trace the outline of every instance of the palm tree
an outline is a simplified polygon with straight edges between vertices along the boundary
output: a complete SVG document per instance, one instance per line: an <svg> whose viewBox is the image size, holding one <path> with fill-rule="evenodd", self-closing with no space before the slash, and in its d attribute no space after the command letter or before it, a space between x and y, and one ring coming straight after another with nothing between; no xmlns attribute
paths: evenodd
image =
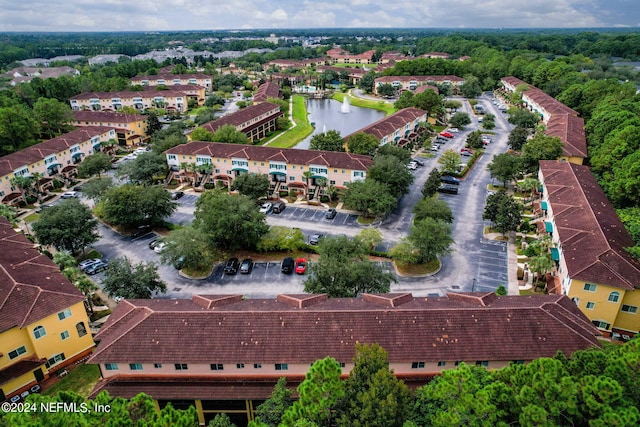
<svg viewBox="0 0 640 427"><path fill-rule="evenodd" d="M326 178L317 178L316 181L316 187L318 187L318 190L316 195L318 199L319 200L320 200L320 196L322 191L326 188L328 181Z"/></svg>
<svg viewBox="0 0 640 427"><path fill-rule="evenodd" d="M40 180L44 177L42 173L36 172L34 172L31 177L32 177L32 181L31 184L30 189L36 197L39 202L40 202L42 193L40 188L39 185Z"/></svg>
<svg viewBox="0 0 640 427"><path fill-rule="evenodd" d="M213 164L209 163L204 163L198 166L198 172L203 175L204 175L201 184L203 186L208 182L208 178L212 173L214 169Z"/></svg>
<svg viewBox="0 0 640 427"><path fill-rule="evenodd" d="M85 295L87 307L90 314L94 314L93 305L93 295L99 288L94 282L85 275L81 275L73 282L74 286L78 289Z"/></svg>
<svg viewBox="0 0 640 427"><path fill-rule="evenodd" d="M77 263L76 259L67 251L57 251L53 256L53 261L60 269L62 271L70 267L76 267Z"/></svg>
<svg viewBox="0 0 640 427"><path fill-rule="evenodd" d="M25 204L27 204L26 191L31 187L32 183L32 178L28 176L14 176L10 181L11 185L18 188Z"/></svg>
<svg viewBox="0 0 640 427"><path fill-rule="evenodd" d="M536 277L534 281L534 287L536 286L541 276L553 269L554 264L550 257L548 253L541 253L541 254L529 260L529 269L534 273L536 273Z"/></svg>
<svg viewBox="0 0 640 427"><path fill-rule="evenodd" d="M525 180L518 184L518 185L522 190L522 191L526 193L530 193L531 201L533 201L533 193L540 185L540 183L538 179L529 177L525 179ZM525 197L525 203L527 203L527 199Z"/></svg>
<svg viewBox="0 0 640 427"><path fill-rule="evenodd" d="M303 172L303 179L307 184L307 190L305 196L309 197L308 196L311 184L311 181L313 174L311 171L307 171Z"/></svg>

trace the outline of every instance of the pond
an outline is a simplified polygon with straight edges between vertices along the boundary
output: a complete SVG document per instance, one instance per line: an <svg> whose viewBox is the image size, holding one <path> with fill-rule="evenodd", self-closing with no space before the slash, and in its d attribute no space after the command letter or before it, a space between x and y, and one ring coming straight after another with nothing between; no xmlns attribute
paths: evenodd
<svg viewBox="0 0 640 427"><path fill-rule="evenodd" d="M341 136L346 136L386 116L384 112L372 109L353 106L344 104L332 99L307 99L306 104L309 122L315 123L315 128L312 134L295 146L297 148L308 149L311 139L313 135L331 130L335 130L339 131Z"/></svg>

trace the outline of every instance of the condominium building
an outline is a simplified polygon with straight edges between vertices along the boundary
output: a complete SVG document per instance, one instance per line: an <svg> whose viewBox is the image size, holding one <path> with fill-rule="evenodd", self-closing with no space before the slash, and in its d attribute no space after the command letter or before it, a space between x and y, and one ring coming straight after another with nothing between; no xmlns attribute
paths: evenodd
<svg viewBox="0 0 640 427"><path fill-rule="evenodd" d="M337 47L327 51L326 54L330 59L332 64L340 63L355 64L369 64L373 63L373 57L375 54L375 50L369 50L360 54L352 54L346 51L341 48Z"/></svg>
<svg viewBox="0 0 640 427"><path fill-rule="evenodd" d="M416 108L410 107L398 111L371 124L345 137L347 141L352 135L363 132L374 136L379 140L381 145L392 143L400 146L404 146L417 140L422 131L419 125L427 121L427 112Z"/></svg>
<svg viewBox="0 0 640 427"><path fill-rule="evenodd" d="M557 265L550 288L554 292L568 295L596 327L605 335L627 339L640 332L640 263L624 249L635 244L588 167L567 162L554 161L540 161L539 179L542 184L543 192L540 208L544 213L544 232L549 233L554 244L551 254Z"/></svg>
<svg viewBox="0 0 640 427"><path fill-rule="evenodd" d="M250 141L254 141L259 140L267 136L267 134L276 130L276 122L278 118L283 116L279 105L274 104L267 102L262 102L258 104L249 106L238 111L206 123L200 126L213 134L221 127L225 125L233 125L237 130L246 134Z"/></svg>
<svg viewBox="0 0 640 427"><path fill-rule="evenodd" d="M397 377L413 388L421 386L438 374L463 362L492 369L500 368L512 363L527 363L539 357L552 357L559 351L568 356L577 350L598 347L597 330L567 297L558 295L514 296L499 297L492 293L451 293L444 297L415 298L409 293L376 295L366 294L359 298L329 298L321 294L280 295L270 299L246 299L241 295L205 295L179 300L157 299L122 301L97 335L98 346L88 362L99 365L102 377L92 392L93 396L104 390L117 397L130 398L142 392L152 396L162 408L170 402L176 407L183 408L192 405L197 409L200 425L205 425L220 412L226 412L237 426L244 426L255 417L256 407L269 397L277 380L285 376L289 387L297 387L313 362L330 355L341 364L345 377L352 370L356 343L379 344L388 352L389 366Z"/></svg>
<svg viewBox="0 0 640 427"><path fill-rule="evenodd" d="M183 74L162 73L155 75L144 75L131 78L131 85L154 86L160 86L164 85L169 87L190 85L203 87L208 92L213 89L213 80L212 76L199 73L193 74Z"/></svg>
<svg viewBox="0 0 640 427"><path fill-rule="evenodd" d="M60 271L59 267L48 258L33 248L33 243L22 234L16 232L6 218L0 217L0 401L19 402L31 393L40 391L42 381L57 373L62 374L67 366L87 357L94 347L84 303L85 297Z"/></svg>
<svg viewBox="0 0 640 427"><path fill-rule="evenodd" d="M385 84L391 84L396 90L401 91L410 90L414 91L419 87L425 85L448 85L457 91L464 83L464 79L460 77L451 75L441 75L439 76L384 76L375 79L373 89L375 94L378 94L378 86Z"/></svg>
<svg viewBox="0 0 640 427"><path fill-rule="evenodd" d="M119 145L128 145L126 146L137 145L146 141L150 138L147 133L148 127L147 116L139 114L132 114L113 112L94 111L86 110L77 110L73 112L74 120L71 124L77 127L96 126L103 126L112 127L116 130L116 134Z"/></svg>

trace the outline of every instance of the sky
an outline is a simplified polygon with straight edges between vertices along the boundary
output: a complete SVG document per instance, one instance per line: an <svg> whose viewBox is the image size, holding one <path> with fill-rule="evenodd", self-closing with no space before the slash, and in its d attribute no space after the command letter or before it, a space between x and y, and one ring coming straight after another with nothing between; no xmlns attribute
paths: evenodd
<svg viewBox="0 0 640 427"><path fill-rule="evenodd" d="M604 27L640 27L640 9L638 0L45 0L0 0L0 32L13 31L27 32L112 31L145 31L302 28L373 28L396 27L430 28L567 28Z"/></svg>

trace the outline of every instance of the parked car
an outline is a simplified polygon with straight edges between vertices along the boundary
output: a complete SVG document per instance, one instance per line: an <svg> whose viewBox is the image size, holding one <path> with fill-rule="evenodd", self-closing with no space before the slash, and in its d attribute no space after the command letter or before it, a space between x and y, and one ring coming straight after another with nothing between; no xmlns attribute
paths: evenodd
<svg viewBox="0 0 640 427"><path fill-rule="evenodd" d="M89 275L93 275L105 270L107 268L107 264L101 260L97 262L92 264L85 268L84 272Z"/></svg>
<svg viewBox="0 0 640 427"><path fill-rule="evenodd" d="M282 201L277 201L273 203L272 207L272 211L274 214L278 214L282 212L286 207L286 204Z"/></svg>
<svg viewBox="0 0 640 427"><path fill-rule="evenodd" d="M305 274L307 265L307 260L304 258L297 258L295 264L295 272L298 274Z"/></svg>
<svg viewBox="0 0 640 427"><path fill-rule="evenodd" d="M449 128L448 131L450 133L458 133L459 131L459 129L457 128Z"/></svg>
<svg viewBox="0 0 640 427"><path fill-rule="evenodd" d="M247 274L251 273L254 264L252 260L248 258L246 258L241 262L240 267L240 273L243 274Z"/></svg>
<svg viewBox="0 0 640 427"><path fill-rule="evenodd" d="M310 237L309 242L309 244L312 245L317 245L322 238L326 237L322 234L314 234Z"/></svg>
<svg viewBox="0 0 640 427"><path fill-rule="evenodd" d="M425 163L421 160L417 158L415 158L411 160L416 163L418 167L421 167L425 165Z"/></svg>
<svg viewBox="0 0 640 427"><path fill-rule="evenodd" d="M457 178L450 176L449 176L446 175L441 177L441 182L446 183L444 184L459 185L460 183L460 182Z"/></svg>
<svg viewBox="0 0 640 427"><path fill-rule="evenodd" d="M455 135L449 132L445 131L444 131L439 134L440 135L446 138L454 138Z"/></svg>
<svg viewBox="0 0 640 427"><path fill-rule="evenodd" d="M267 214L271 212L273 205L273 204L269 202L266 202L262 204L259 210L260 214L261 213Z"/></svg>
<svg viewBox="0 0 640 427"><path fill-rule="evenodd" d="M173 264L173 265L175 269L179 270L183 268L185 262L185 258L184 256L180 256L178 259L177 258Z"/></svg>
<svg viewBox="0 0 640 427"><path fill-rule="evenodd" d="M238 273L237 272L239 267L239 262L238 258L233 257L233 258L228 259L224 267L224 273L229 275Z"/></svg>
<svg viewBox="0 0 640 427"><path fill-rule="evenodd" d="M177 191L172 193L171 197L173 200L177 200L183 197L184 196L184 192L182 191Z"/></svg>
<svg viewBox="0 0 640 427"><path fill-rule="evenodd" d="M68 191L61 194L63 195L59 196L63 199L76 198L80 197L79 196L79 193L76 191Z"/></svg>
<svg viewBox="0 0 640 427"><path fill-rule="evenodd" d="M132 239L138 238L150 233L151 231L151 226L147 225L143 225L134 230L134 231L131 235Z"/></svg>
<svg viewBox="0 0 640 427"><path fill-rule="evenodd" d="M281 264L281 272L285 274L290 274L293 272L294 268L294 262L293 258L289 257L285 257L287 258L284 258Z"/></svg>
<svg viewBox="0 0 640 427"><path fill-rule="evenodd" d="M436 144L432 144L431 149L431 151L438 151L440 147L438 147L440 146Z"/></svg>
<svg viewBox="0 0 640 427"><path fill-rule="evenodd" d="M167 245L166 242L162 242L157 243L153 249L155 253L159 254L162 252L163 252Z"/></svg>
<svg viewBox="0 0 640 427"><path fill-rule="evenodd" d="M328 219L333 219L337 215L337 211L333 208L329 208L325 214L325 218Z"/></svg>
<svg viewBox="0 0 640 427"><path fill-rule="evenodd" d="M410 170L416 170L417 168L417 163L413 162L409 162L411 163L407 164L407 168Z"/></svg>
<svg viewBox="0 0 640 427"><path fill-rule="evenodd" d="M98 258L94 258L96 259L88 259L81 261L78 265L78 269L79 267L81 271L83 271L90 266L98 262L102 262L102 259Z"/></svg>
<svg viewBox="0 0 640 427"><path fill-rule="evenodd" d="M152 239L154 240L150 241L148 245L150 249L154 250L156 246L161 242L160 239Z"/></svg>
<svg viewBox="0 0 640 427"><path fill-rule="evenodd" d="M461 154L461 156L467 157L471 157L473 154L473 152L471 151L462 151Z"/></svg>
<svg viewBox="0 0 640 427"><path fill-rule="evenodd" d="M436 143L447 143L448 141L448 139L443 136L440 136L440 135L436 137L434 141Z"/></svg>
<svg viewBox="0 0 640 427"><path fill-rule="evenodd" d="M449 184L443 184L436 190L441 193L454 194L458 194L458 186Z"/></svg>

